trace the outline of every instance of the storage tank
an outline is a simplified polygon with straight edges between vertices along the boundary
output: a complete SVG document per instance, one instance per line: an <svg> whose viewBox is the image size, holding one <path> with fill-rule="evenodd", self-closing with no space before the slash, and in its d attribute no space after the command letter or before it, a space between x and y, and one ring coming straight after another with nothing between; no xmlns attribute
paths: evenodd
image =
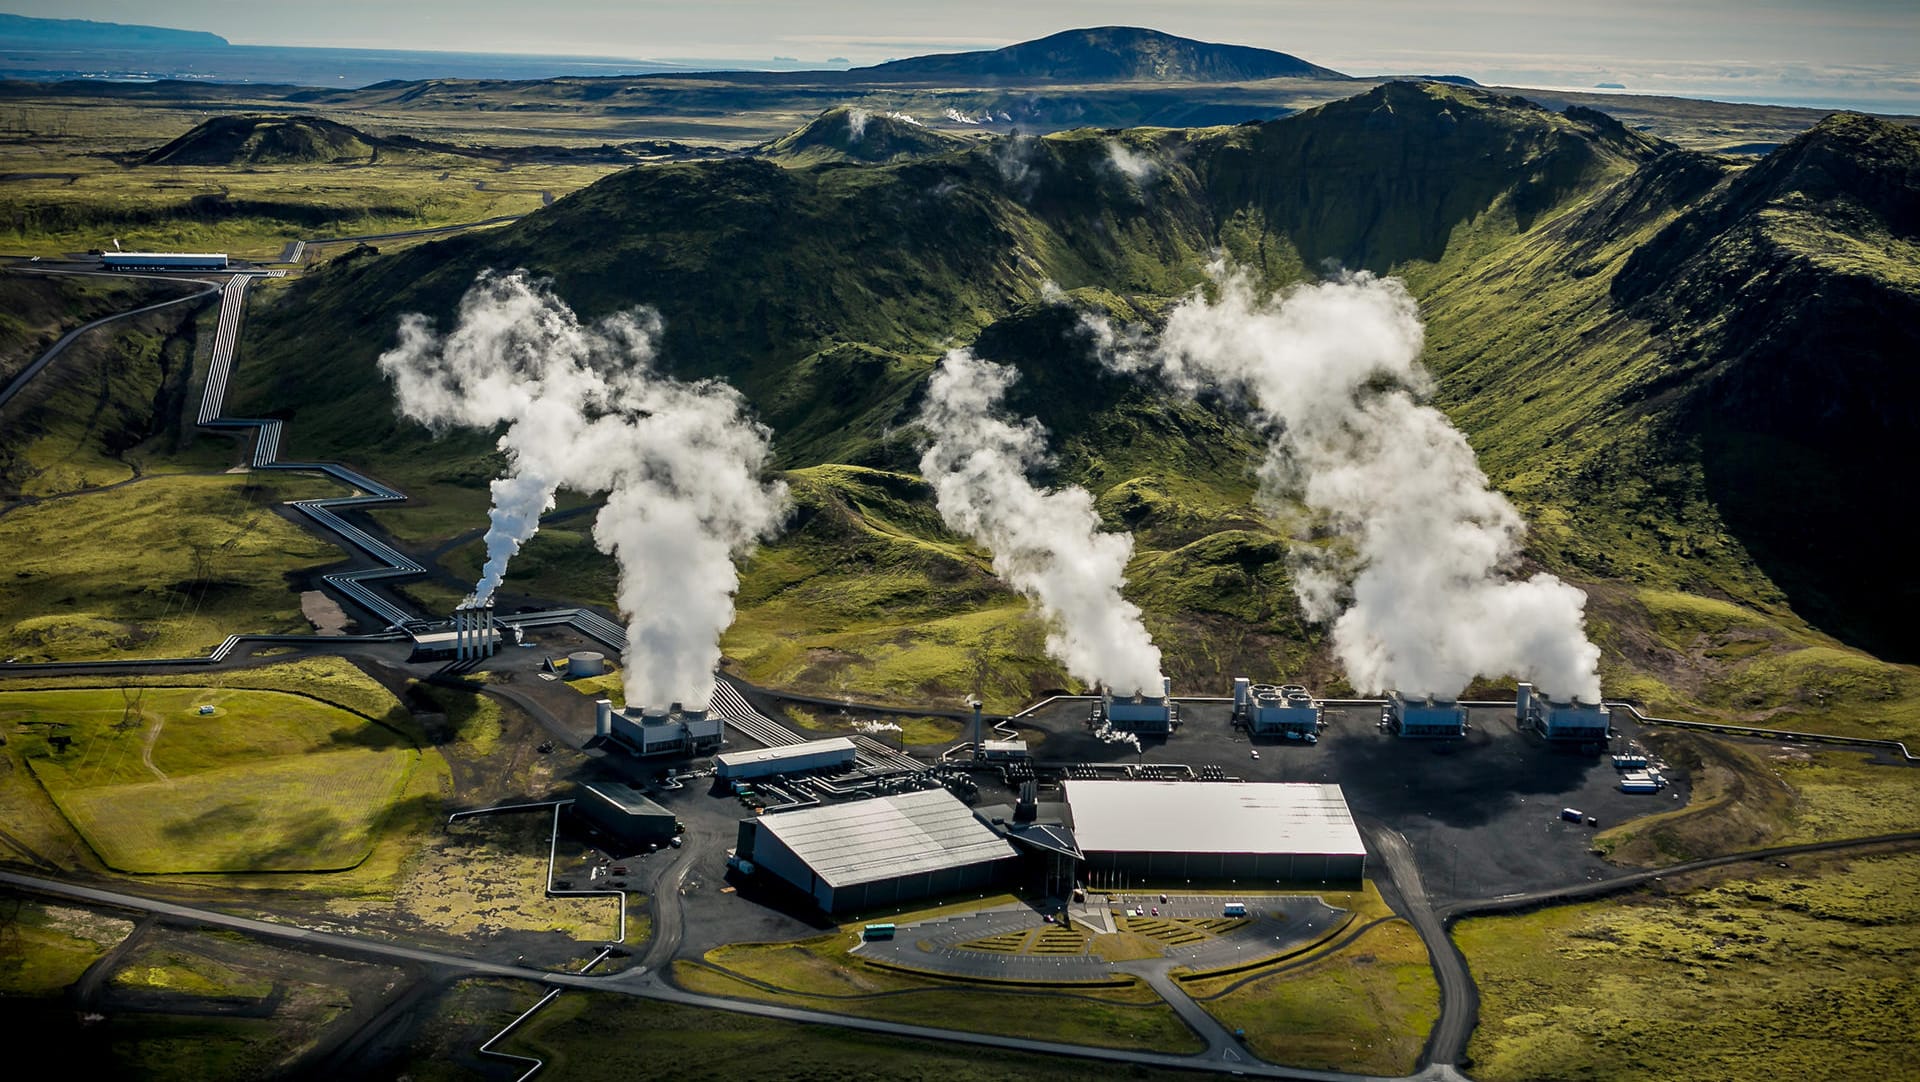
<svg viewBox="0 0 1920 1082"><path fill-rule="evenodd" d="M578 678L602 675L606 672L606 659L602 653L593 651L581 651L570 653L567 658L567 673L569 678Z"/></svg>

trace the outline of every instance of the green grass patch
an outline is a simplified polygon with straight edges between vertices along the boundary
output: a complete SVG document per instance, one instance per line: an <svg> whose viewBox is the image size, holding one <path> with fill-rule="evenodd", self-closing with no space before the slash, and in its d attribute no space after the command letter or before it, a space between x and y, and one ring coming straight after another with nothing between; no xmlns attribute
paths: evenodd
<svg viewBox="0 0 1920 1082"><path fill-rule="evenodd" d="M286 693L228 689L154 688L41 690L0 693L0 717L10 722L34 777L104 863L121 871L153 873L325 870L353 867L367 857L375 834L406 788L422 752L403 734L336 707ZM69 747L55 747L54 734L72 739Z"/></svg>
<svg viewBox="0 0 1920 1082"><path fill-rule="evenodd" d="M130 933L134 926L131 921L104 916L91 911L28 901L17 898L0 898L0 996L43 997L56 995L77 981L84 971Z"/></svg>
<svg viewBox="0 0 1920 1082"><path fill-rule="evenodd" d="M170 944L140 944L113 974L112 983L126 988L173 993L185 996L260 999L272 994L274 983L255 973L245 972L200 954Z"/></svg>
<svg viewBox="0 0 1920 1082"><path fill-rule="evenodd" d="M1073 990L1019 989L1008 981L969 989L964 981L934 979L889 966L869 965L850 951L861 943L859 924L851 923L835 934L794 942L722 946L706 953L702 964L676 963L673 980L692 991L814 1007L828 1006L840 1013L902 1021L937 1018L944 1028L1061 1040L1103 1046L1180 1052L1200 1049L1199 1041L1144 982L1129 979L1123 987ZM895 923L918 921L934 914L969 911L1003 899L965 903L894 916Z"/></svg>
<svg viewBox="0 0 1920 1082"><path fill-rule="evenodd" d="M1767 1077L1893 1078L1909 1074L1908 1034L1920 1029L1920 998L1914 995L1913 973L1920 962L1920 854L1795 860L1796 868L1725 878L1715 885L1459 922L1453 932L1481 988L1480 1024L1470 1046L1473 1076L1491 1081L1546 1078L1617 1080L1688 1078L1711 1082Z"/></svg>
<svg viewBox="0 0 1920 1082"><path fill-rule="evenodd" d="M274 512L276 502L338 491L338 486L302 476L266 479L243 475L186 476L150 476L115 488L75 494L15 508L0 518L0 613L0 654L26 661L183 655L205 652L230 633L294 631L308 627L288 577L343 557L341 551Z"/></svg>
<svg viewBox="0 0 1920 1082"><path fill-rule="evenodd" d="M1394 1075L1412 1073L1439 1008L1439 994L1422 940L1409 925L1397 920L1377 925L1340 950L1233 987L1234 979L1190 983L1189 990L1225 1027L1245 1030L1247 1043L1263 1059L1292 1066ZM1213 983L1228 985L1231 991L1211 991Z"/></svg>

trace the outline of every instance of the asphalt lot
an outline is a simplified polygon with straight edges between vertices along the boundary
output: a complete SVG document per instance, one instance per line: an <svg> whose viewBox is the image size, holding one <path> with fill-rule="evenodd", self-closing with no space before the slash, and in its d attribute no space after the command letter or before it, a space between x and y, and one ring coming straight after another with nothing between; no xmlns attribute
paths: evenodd
<svg viewBox="0 0 1920 1082"><path fill-rule="evenodd" d="M894 940L865 942L854 950L866 957L966 978L1065 981L1110 980L1114 974L1111 964L1089 951L1065 955L1016 955L965 948L966 943L991 936L1049 926L1040 911L1018 904L901 925ZM1287 952L1316 938L1338 924L1347 911L1329 907L1316 896L1299 896L1243 898L1255 918L1241 928L1189 944L1165 946L1164 956L1170 963L1204 969L1244 964ZM1156 907L1164 918L1218 918L1229 895L1169 895L1163 904L1156 895L1116 895L1101 908L1138 908L1144 913ZM1076 917L1076 925L1085 930L1088 922Z"/></svg>
<svg viewBox="0 0 1920 1082"><path fill-rule="evenodd" d="M1560 820L1559 811L1570 806L1597 818L1601 827L1681 806L1687 798L1687 783L1675 781L1658 794L1637 795L1618 792L1618 773L1605 755L1586 755L1552 746L1517 729L1511 709L1479 708L1470 711L1470 735L1457 741L1405 740L1379 730L1375 707L1329 707L1318 744L1308 745L1272 737L1254 738L1230 726L1230 703L1182 703L1183 725L1170 739L1146 742L1141 751L1099 740L1085 730L1086 702L1068 701L1051 705L1017 721L1040 763L1113 763L1218 765L1228 777L1249 781L1328 782L1341 785L1356 819L1385 823L1408 838L1430 895L1438 903L1597 880L1622 872L1589 852L1595 828ZM1639 734L1633 721L1616 715L1614 746L1619 751Z"/></svg>

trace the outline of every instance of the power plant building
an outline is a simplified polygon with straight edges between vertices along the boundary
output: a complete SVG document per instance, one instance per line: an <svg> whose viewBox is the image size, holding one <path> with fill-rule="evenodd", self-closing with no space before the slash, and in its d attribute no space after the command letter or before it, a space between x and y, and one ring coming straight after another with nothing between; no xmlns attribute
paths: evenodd
<svg viewBox="0 0 1920 1082"><path fill-rule="evenodd" d="M573 806L574 812L597 829L624 844L636 847L665 843L677 833L677 819L673 813L631 787L616 782L592 782L581 785Z"/></svg>
<svg viewBox="0 0 1920 1082"><path fill-rule="evenodd" d="M1366 849L1339 786L1330 784L1067 780L1063 786L1071 830L1090 882L1272 882L1283 883L1357 881L1365 874Z"/></svg>
<svg viewBox="0 0 1920 1082"><path fill-rule="evenodd" d="M843 736L782 746L725 752L715 756L715 776L722 780L740 780L809 771L842 769L853 766L857 749L850 739Z"/></svg>
<svg viewBox="0 0 1920 1082"><path fill-rule="evenodd" d="M1099 701L1099 713L1096 720L1103 722L1114 730L1147 735L1169 735L1178 720L1177 708L1171 698L1171 679L1163 679L1162 694L1157 697L1136 693L1130 696L1118 696L1109 691Z"/></svg>
<svg viewBox="0 0 1920 1082"><path fill-rule="evenodd" d="M596 700L595 734L588 747L613 745L641 757L664 755L697 755L715 752L723 745L725 733L724 717L704 711L686 711L676 704L667 709L614 709L609 699Z"/></svg>
<svg viewBox="0 0 1920 1082"><path fill-rule="evenodd" d="M1611 715L1602 705L1584 703L1577 699L1558 701L1539 695L1530 683L1518 684L1516 699L1516 720L1521 728L1535 731L1548 740L1574 742L1604 742L1609 739L1611 730Z"/></svg>
<svg viewBox="0 0 1920 1082"><path fill-rule="evenodd" d="M746 874L771 874L805 893L827 914L841 914L934 896L988 888L1014 873L1019 858L1012 845L979 820L963 802L942 788L765 815L741 821L733 864Z"/></svg>
<svg viewBox="0 0 1920 1082"><path fill-rule="evenodd" d="M1280 735L1298 739L1317 740L1322 709L1303 685L1249 684L1244 677L1235 681L1235 716L1242 719L1251 733L1258 735Z"/></svg>
<svg viewBox="0 0 1920 1082"><path fill-rule="evenodd" d="M1466 710L1453 700L1441 699L1430 695L1418 699L1408 697L1398 692L1391 692L1387 700L1386 715L1391 730L1403 738L1447 739L1465 736L1467 728Z"/></svg>

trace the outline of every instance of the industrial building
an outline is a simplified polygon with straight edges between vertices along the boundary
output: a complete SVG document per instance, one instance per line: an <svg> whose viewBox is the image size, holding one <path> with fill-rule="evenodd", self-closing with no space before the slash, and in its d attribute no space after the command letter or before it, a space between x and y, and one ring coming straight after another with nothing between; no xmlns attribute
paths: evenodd
<svg viewBox="0 0 1920 1082"><path fill-rule="evenodd" d="M1234 683L1234 717L1255 735L1275 735L1312 742L1317 741L1322 715L1321 707L1303 685L1250 684L1247 678L1237 678Z"/></svg>
<svg viewBox="0 0 1920 1082"><path fill-rule="evenodd" d="M782 746L725 752L714 757L716 777L722 780L740 780L809 771L843 769L853 766L857 749L851 740L843 736Z"/></svg>
<svg viewBox="0 0 1920 1082"><path fill-rule="evenodd" d="M228 270L229 260L226 253L107 252L101 258L103 268L112 270Z"/></svg>
<svg viewBox="0 0 1920 1082"><path fill-rule="evenodd" d="M1435 739L1456 738L1464 736L1467 730L1466 710L1455 701L1428 695L1420 699L1410 698L1398 692L1390 692L1387 700L1386 717L1389 728L1400 737Z"/></svg>
<svg viewBox="0 0 1920 1082"><path fill-rule="evenodd" d="M1547 740L1580 743L1607 742L1611 731L1611 715L1602 705L1583 703L1578 699L1556 701L1537 693L1531 684L1522 682L1518 686L1516 697L1516 719L1521 729L1535 731Z"/></svg>
<svg viewBox="0 0 1920 1082"><path fill-rule="evenodd" d="M1011 844L979 820L963 802L942 788L766 815L741 821L733 864L745 875L773 875L808 895L827 914L841 914L945 894L985 889L1014 874L1018 856Z"/></svg>
<svg viewBox="0 0 1920 1082"><path fill-rule="evenodd" d="M622 844L638 848L666 843L679 831L675 814L631 787L615 782L592 782L581 785L573 805L574 812L591 825Z"/></svg>
<svg viewBox="0 0 1920 1082"><path fill-rule="evenodd" d="M1093 885L1184 881L1283 882L1357 881L1364 875L1366 850L1339 785L1327 784L1067 780L1063 787L1073 841L1084 856L1084 869Z"/></svg>
<svg viewBox="0 0 1920 1082"><path fill-rule="evenodd" d="M666 709L614 709L610 700L601 698L595 702L596 713L595 734L587 746L614 746L640 757L675 754L696 755L717 752L724 742L725 724L722 715L685 710L677 703Z"/></svg>
<svg viewBox="0 0 1920 1082"><path fill-rule="evenodd" d="M1106 725L1114 730L1144 735L1168 735L1178 723L1178 712L1171 696L1171 680L1163 678L1162 695L1157 697L1136 693L1131 696L1119 696L1108 690L1097 700L1092 721L1097 725Z"/></svg>

